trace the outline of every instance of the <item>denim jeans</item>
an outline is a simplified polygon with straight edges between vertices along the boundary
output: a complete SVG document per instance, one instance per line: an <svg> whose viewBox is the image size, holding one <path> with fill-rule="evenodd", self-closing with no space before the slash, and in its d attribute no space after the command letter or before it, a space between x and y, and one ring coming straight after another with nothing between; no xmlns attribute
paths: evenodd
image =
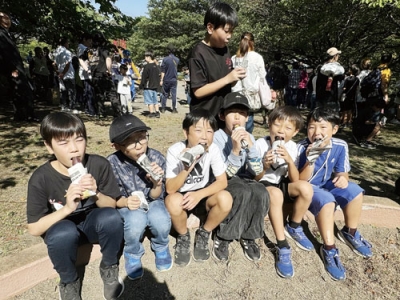
<svg viewBox="0 0 400 300"><path fill-rule="evenodd" d="M161 95L162 103L162 108L164 108L166 107L166 103L169 95L171 92L172 104L172 108L176 108L177 92L177 81L166 81L168 82L164 82L162 88L162 97Z"/></svg>
<svg viewBox="0 0 400 300"><path fill-rule="evenodd" d="M245 127L246 131L252 134L252 133L254 129L254 114L253 112L249 112L248 117L248 121L246 122Z"/></svg>
<svg viewBox="0 0 400 300"><path fill-rule="evenodd" d="M159 252L168 248L169 238L169 234L171 227L171 219L163 200L155 200L149 203L149 209L147 212L141 209L134 210L130 210L127 208L122 208L118 210L124 220L124 235L125 243L124 252L135 258L139 258L143 255L145 251L141 241L146 228L148 227L152 235L151 240L151 247L154 252Z"/></svg>
<svg viewBox="0 0 400 300"><path fill-rule="evenodd" d="M109 266L118 264L120 251L123 239L123 220L115 208L105 208L95 208L85 216L85 215L69 219L64 219L51 226L46 232L44 240L48 249L48 254L59 276L62 283L71 283L77 279L77 273L75 265L77 258L78 245L89 243L93 244L98 243L100 246L102 254L102 265Z"/></svg>

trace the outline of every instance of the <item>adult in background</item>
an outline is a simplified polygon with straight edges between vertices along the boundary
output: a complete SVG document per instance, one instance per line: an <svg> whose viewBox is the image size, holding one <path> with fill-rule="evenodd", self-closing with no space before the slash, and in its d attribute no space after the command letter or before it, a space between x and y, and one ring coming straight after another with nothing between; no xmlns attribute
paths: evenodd
<svg viewBox="0 0 400 300"><path fill-rule="evenodd" d="M48 100L49 84L49 75L50 73L47 66L47 61L43 51L41 47L34 47L35 56L30 60L29 67L30 75L33 80L35 87L35 95L36 99L43 100Z"/></svg>
<svg viewBox="0 0 400 300"><path fill-rule="evenodd" d="M268 72L267 77L268 84L270 85L271 89L275 91L277 96L277 101L278 106L282 106L284 103L284 90L288 83L288 76L290 72L287 66L282 60L282 55L280 52L276 52L274 56L275 61L271 65Z"/></svg>
<svg viewBox="0 0 400 300"><path fill-rule="evenodd" d="M28 80L27 74L26 74L21 56L17 47L10 35L8 30L11 26L11 18L6 14L0 11L0 62L1 66L0 71L1 76L7 79L9 85L12 89L12 99L14 110L14 121L39 121L34 114L33 90Z"/></svg>
<svg viewBox="0 0 400 300"><path fill-rule="evenodd" d="M99 118L105 116L105 108L104 103L106 100L111 102L114 117L122 116L121 104L117 94L116 87L111 77L112 73L111 66L112 68L112 60L109 56L109 50L107 49L108 43L102 32L96 32L93 36L93 45L94 49L90 64L91 64L91 69L95 94L95 101L96 113Z"/></svg>
<svg viewBox="0 0 400 300"><path fill-rule="evenodd" d="M343 128L349 127L352 123L353 117L353 111L355 111L357 90L360 83L357 76L359 73L359 69L356 65L352 65L349 71L349 76L344 80L342 97L343 101L340 102L340 127Z"/></svg>
<svg viewBox="0 0 400 300"><path fill-rule="evenodd" d="M74 69L72 65L72 53L68 50L69 46L69 39L65 37L62 37L59 42L59 45L56 50L55 55L55 61L57 65L58 71L58 75L60 84L61 102L61 110L73 110L75 105L76 90L75 89L75 74Z"/></svg>
<svg viewBox="0 0 400 300"><path fill-rule="evenodd" d="M261 101L258 93L259 87L259 80L266 78L266 73L264 61L261 55L254 51L254 37L252 33L248 32L243 32L237 53L237 54L232 57L233 68L243 66L241 67L246 68L246 76L244 79L237 81L236 85L232 89L233 92L240 92L244 90L247 90L245 94L246 97L252 97L256 98L252 101ZM254 127L254 112L249 111L248 118L246 125L246 131L252 134ZM253 86L255 82L256 86ZM250 103L251 99L248 99ZM257 82L257 78L259 79Z"/></svg>
<svg viewBox="0 0 400 300"><path fill-rule="evenodd" d="M301 77L301 73L300 66L299 62L295 61L294 60L292 67L289 77L287 92L287 95L285 95L287 100L286 104L292 106L296 107L297 106L297 102L299 86L300 81Z"/></svg>
<svg viewBox="0 0 400 300"><path fill-rule="evenodd" d="M177 83L177 68L179 63L179 59L174 55L175 49L173 45L168 45L167 49L169 53L162 61L161 68L161 75L160 84L162 87L162 91L161 102L162 106L160 110L163 114L166 109L166 102L170 94L172 99L172 113L177 113L176 105Z"/></svg>
<svg viewBox="0 0 400 300"><path fill-rule="evenodd" d="M338 61L341 51L334 47L331 47L326 51L324 63L321 68L317 78L316 85L316 99L318 107L327 107L328 103L336 106L335 109L337 109L338 95L338 84L344 77L344 69Z"/></svg>
<svg viewBox="0 0 400 300"><path fill-rule="evenodd" d="M91 83L92 76L89 64L89 52L92 46L93 39L91 33L83 33L78 46L77 52L77 56L79 59L80 68L79 66L79 76L83 83L83 101L84 105L85 113L90 116L95 116L96 112L94 106L94 92Z"/></svg>

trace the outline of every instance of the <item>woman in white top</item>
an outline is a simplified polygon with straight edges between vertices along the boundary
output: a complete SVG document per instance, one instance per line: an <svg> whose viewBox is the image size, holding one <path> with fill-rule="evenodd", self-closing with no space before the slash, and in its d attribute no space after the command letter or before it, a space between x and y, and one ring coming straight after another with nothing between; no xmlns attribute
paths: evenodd
<svg viewBox="0 0 400 300"><path fill-rule="evenodd" d="M232 58L233 67L241 67L246 68L246 77L237 83L232 89L233 92L241 92L246 90L245 97L255 97L252 100L259 103L259 107L261 108L261 101L258 94L259 86L259 81L266 78L266 73L264 61L261 55L254 51L254 37L252 33L248 32L244 32L241 37L241 39L237 53ZM246 126L246 130L250 133L252 133L254 128L254 112L250 112ZM252 99L248 99L250 103Z"/></svg>

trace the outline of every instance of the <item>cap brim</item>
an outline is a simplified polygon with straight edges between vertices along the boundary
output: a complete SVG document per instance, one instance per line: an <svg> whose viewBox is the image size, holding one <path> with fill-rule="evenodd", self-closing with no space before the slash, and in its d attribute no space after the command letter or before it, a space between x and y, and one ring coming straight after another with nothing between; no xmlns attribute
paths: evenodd
<svg viewBox="0 0 400 300"><path fill-rule="evenodd" d="M115 137L110 141L113 143L119 143L117 144L124 142L132 133L140 131L144 131L151 130L151 128L146 126L145 127L141 127L133 128L125 132L124 132L119 135Z"/></svg>

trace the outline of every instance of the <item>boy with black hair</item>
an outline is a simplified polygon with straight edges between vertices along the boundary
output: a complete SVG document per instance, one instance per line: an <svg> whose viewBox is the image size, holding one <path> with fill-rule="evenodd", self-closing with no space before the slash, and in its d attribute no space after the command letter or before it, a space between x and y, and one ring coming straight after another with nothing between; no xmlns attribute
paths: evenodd
<svg viewBox="0 0 400 300"><path fill-rule="evenodd" d="M118 298L122 293L124 289L123 281L119 277L119 253L123 239L123 225L122 218L115 209L116 199L120 193L109 163L106 159L97 155L86 154L86 144L87 138L85 126L81 119L71 113L63 112L58 112L47 115L42 121L40 132L48 152L54 156L32 174L28 184L27 210L28 232L35 236L42 236L47 246L49 256L60 278L60 283L59 287L60 299L80 299L81 282L78 276L75 264L77 260L77 253L79 245L87 243L99 243L103 257L100 266L100 274L104 284L104 298L109 300ZM77 174L70 174L72 165L80 161L83 165L73 166L77 169L80 168L82 177L74 178ZM92 192L85 197L88 191Z"/></svg>
<svg viewBox="0 0 400 300"><path fill-rule="evenodd" d="M175 264L186 267L190 261L190 233L186 226L188 214L193 213L199 216L208 215L205 223L196 231L193 256L195 261L205 261L210 257L209 244L209 237L211 232L225 219L232 207L232 198L228 191L223 190L227 187L227 180L225 172L225 166L219 148L213 142L214 133L217 129L217 121L207 110L197 109L187 114L183 122L183 130L186 140L176 143L169 148L167 154L166 181L166 190L168 194L164 202L171 216L173 226L178 235L175 247ZM195 154L193 147L200 148ZM216 178L212 181L212 175Z"/></svg>
<svg viewBox="0 0 400 300"><path fill-rule="evenodd" d="M189 62L191 89L191 97L190 110L201 108L210 111L213 116L217 117L223 100L225 95L231 92L231 86L239 80L246 76L246 70L240 67L232 70L232 64L231 57L227 45L232 35L234 28L238 25L238 21L236 13L232 7L225 3L221 2L215 2L207 11L204 20L204 25L206 29L206 34L204 39L193 48Z"/></svg>
<svg viewBox="0 0 400 300"><path fill-rule="evenodd" d="M313 245L305 235L301 223L304 215L307 211L310 204L313 192L310 184L305 181L299 180L299 173L295 163L297 160L297 148L295 143L291 140L303 128L303 120L301 115L297 108L292 106L280 106L272 111L269 117L269 127L270 135L257 140L256 145L263 158L263 170L260 175L256 178L264 185L271 196L271 202L269 216L276 237L277 243L275 250L276 258L275 268L279 276L286 278L294 277L294 271L291 259L292 250L284 235L293 239L298 247L306 251L310 251L314 249ZM293 198L293 212L285 226L284 222L282 206L284 202L284 198Z"/></svg>
<svg viewBox="0 0 400 300"><path fill-rule="evenodd" d="M217 259L223 261L228 260L229 254L229 243L235 239L239 240L244 252L246 258L252 261L257 261L261 259L260 249L255 240L263 237L264 231L264 219L268 212L269 206L269 195L265 190L263 185L253 179L262 172L262 164L260 155L255 146L255 140L253 136L244 129L249 115L250 106L247 98L238 92L234 92L226 95L224 99L220 114L220 119L225 123L225 127L217 131L214 136L214 143L220 148L226 168L226 174L228 178L228 185L226 189L233 197L233 205L232 209L226 218L219 226L214 237L213 256Z"/></svg>
<svg viewBox="0 0 400 300"><path fill-rule="evenodd" d="M115 119L110 126L110 140L117 151L108 157L115 175L122 196L117 202L118 210L124 220L124 234L125 246L123 251L126 271L129 279L134 280L143 277L143 270L141 259L144 253L144 248L141 241L146 228L151 231L151 247L155 254L156 269L161 272L166 271L172 268L172 259L168 248L171 220L164 203L164 196L165 192L163 176L165 171L165 157L158 151L148 147L149 136L148 132L149 128L138 118L132 115L124 115ZM147 157L151 164L151 173L158 175L154 178L140 164L141 159Z"/></svg>
<svg viewBox="0 0 400 300"><path fill-rule="evenodd" d="M361 214L364 190L356 184L349 181L350 164L347 143L343 140L331 137L339 130L339 116L331 109L318 108L309 113L307 120L307 138L298 143L300 179L306 180L312 184L314 193L309 210L314 214L323 242L320 252L326 271L333 280L345 280L346 272L340 261L339 252L335 245L334 228L334 214L336 205L340 205L344 216L345 225L338 233L339 239L349 245L356 254L369 259L372 255L371 244L364 240L357 228Z"/></svg>
<svg viewBox="0 0 400 300"><path fill-rule="evenodd" d="M144 101L147 106L148 104L149 112L148 118L160 118L160 114L158 101L157 96L157 92L160 86L160 75L161 77L160 67L155 63L155 59L153 51L145 51L145 59L147 63L143 69L140 86L140 89L144 89Z"/></svg>

